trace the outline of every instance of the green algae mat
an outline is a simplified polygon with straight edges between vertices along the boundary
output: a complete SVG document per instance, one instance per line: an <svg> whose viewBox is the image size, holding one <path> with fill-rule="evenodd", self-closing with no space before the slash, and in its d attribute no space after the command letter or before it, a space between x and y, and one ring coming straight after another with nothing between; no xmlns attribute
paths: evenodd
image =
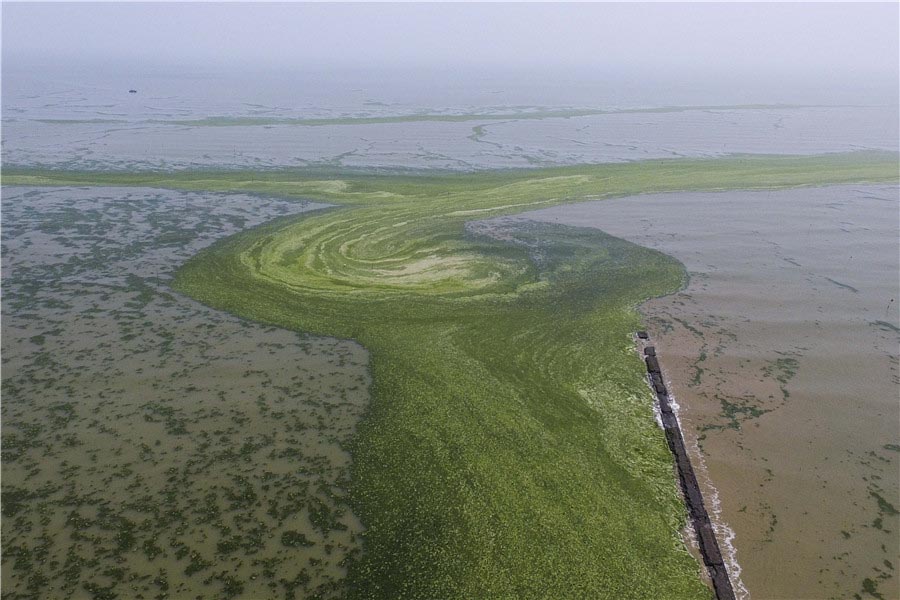
<svg viewBox="0 0 900 600"><path fill-rule="evenodd" d="M244 317L300 331L359 340L371 353L372 403L353 441L352 506L366 527L363 551L348 564L348 596L364 598L707 598L711 596L679 535L686 519L664 435L654 421L651 395L630 336L640 323L634 307L643 299L675 291L684 283L685 271L675 259L592 230L493 218L566 202L660 191L783 187L869 181L897 181L897 154L858 153L809 157L739 157L715 160L679 160L467 174L392 174L305 171L105 174L7 170L3 183L58 185L134 185L258 193L318 200L337 205L325 210L284 218L228 238L201 252L180 269L174 287L198 300Z"/></svg>

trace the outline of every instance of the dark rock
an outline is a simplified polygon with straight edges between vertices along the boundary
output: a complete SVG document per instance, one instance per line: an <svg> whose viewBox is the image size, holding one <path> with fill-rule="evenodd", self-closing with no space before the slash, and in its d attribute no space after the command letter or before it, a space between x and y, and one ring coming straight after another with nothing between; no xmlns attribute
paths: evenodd
<svg viewBox="0 0 900 600"><path fill-rule="evenodd" d="M723 565L723 561L711 523L707 522L698 527L698 537L704 556L704 560L706 564L715 566L719 565Z"/></svg>

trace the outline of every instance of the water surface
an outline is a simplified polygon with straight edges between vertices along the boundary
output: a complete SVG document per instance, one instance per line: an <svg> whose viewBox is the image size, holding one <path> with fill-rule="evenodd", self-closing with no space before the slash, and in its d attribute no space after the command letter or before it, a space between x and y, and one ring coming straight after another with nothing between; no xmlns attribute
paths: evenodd
<svg viewBox="0 0 900 600"><path fill-rule="evenodd" d="M367 353L356 343L306 336L233 318L175 293L167 286L172 273L182 262L215 239L271 219L317 207L309 203L235 194L190 193L140 188L3 188L2 570L4 598L191 598L340 596L345 560L359 550L360 523L348 508L345 493L350 457L345 447L368 402Z"/></svg>
<svg viewBox="0 0 900 600"><path fill-rule="evenodd" d="M111 170L134 169L340 167L467 170L614 162L683 156L710 157L744 153L807 154L868 149L897 150L899 125L896 104L877 97L855 105L840 103L840 94L804 96L799 103L790 94L777 90L745 95L727 90L696 90L687 95L674 86L663 88L588 74L556 86L521 75L460 79L413 72L407 75L376 73L348 77L287 73L279 76L192 74L102 76L96 73L22 73L4 73L2 154L5 166ZM465 121L451 122L433 120L365 123L357 120L402 117L419 120L424 114L439 118L466 115ZM328 124L313 126L298 124L305 119L328 119Z"/></svg>
<svg viewBox="0 0 900 600"><path fill-rule="evenodd" d="M728 545L739 590L755 598L847 598L881 593L884 598L899 598L897 537L900 488L900 409L898 405L900 324L897 306L900 270L897 248L900 195L895 185L857 185L770 191L658 194L558 207L531 213L526 218L591 227L673 255L686 265L691 281L681 293L647 302L642 307L678 405L681 422L700 468L707 495L715 503L720 541Z"/></svg>

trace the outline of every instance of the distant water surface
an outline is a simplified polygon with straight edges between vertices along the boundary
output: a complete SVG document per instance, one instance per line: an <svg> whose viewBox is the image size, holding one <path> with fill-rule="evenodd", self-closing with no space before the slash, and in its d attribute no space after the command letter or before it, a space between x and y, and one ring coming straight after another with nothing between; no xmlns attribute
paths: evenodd
<svg viewBox="0 0 900 600"><path fill-rule="evenodd" d="M683 156L710 157L739 153L804 154L872 149L897 150L899 125L896 104L879 97L849 105L839 94L796 96L771 90L763 94L695 90L689 94L680 86L654 90L624 79L590 74L558 84L528 77L473 77L463 81L429 74L366 74L353 77L323 74L121 74L117 77L87 72L12 72L4 72L2 155L5 166L116 170L208 168L360 167L466 170L625 161ZM326 120L312 127L308 120Z"/></svg>

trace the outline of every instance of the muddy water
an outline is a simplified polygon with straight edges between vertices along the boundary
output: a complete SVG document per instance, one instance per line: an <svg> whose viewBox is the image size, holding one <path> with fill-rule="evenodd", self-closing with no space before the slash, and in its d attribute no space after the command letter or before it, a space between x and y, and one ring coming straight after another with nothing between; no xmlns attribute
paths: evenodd
<svg viewBox="0 0 900 600"><path fill-rule="evenodd" d="M898 188L894 186L840 186L767 192L685 193L643 196L555 208L528 214L529 218L597 228L679 258L690 272L690 282L682 292L645 303L642 308L680 408L679 415L708 495L716 503L719 538L728 548L740 595L757 599L900 597L898 535L900 446L898 272Z"/></svg>
<svg viewBox="0 0 900 600"><path fill-rule="evenodd" d="M368 401L368 376L366 351L352 342L308 337L243 321L211 310L171 291L167 286L174 268L215 239L279 216L316 207L309 204L257 197L130 188L3 188L2 573L4 598L288 598L340 596L344 560L357 550L361 525L348 508L344 491L350 459L345 447Z"/></svg>

